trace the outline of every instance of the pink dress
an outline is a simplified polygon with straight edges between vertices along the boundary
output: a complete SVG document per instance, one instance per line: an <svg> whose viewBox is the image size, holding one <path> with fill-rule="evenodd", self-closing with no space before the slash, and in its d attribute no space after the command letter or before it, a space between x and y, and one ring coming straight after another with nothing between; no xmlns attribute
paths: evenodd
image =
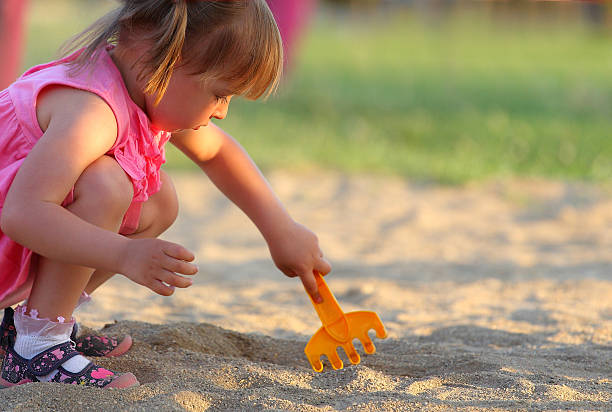
<svg viewBox="0 0 612 412"><path fill-rule="evenodd" d="M36 99L41 90L50 85L63 85L92 92L103 98L115 114L118 130L117 140L107 154L114 157L132 181L135 194L120 229L121 234L131 234L137 229L142 203L161 188L159 169L165 161L164 146L170 137L170 133L154 129L145 113L132 101L119 71L112 60L106 48L95 54L92 70L86 68L73 77L68 74L68 67L64 63L74 58L79 52L63 59L31 68L7 89L0 91L0 215L8 191L21 164L43 133L39 126L36 115ZM13 241L0 230L0 309L19 302L28 297L32 285L33 275L30 270L32 251ZM63 206L70 204L73 199L73 191L66 196Z"/></svg>

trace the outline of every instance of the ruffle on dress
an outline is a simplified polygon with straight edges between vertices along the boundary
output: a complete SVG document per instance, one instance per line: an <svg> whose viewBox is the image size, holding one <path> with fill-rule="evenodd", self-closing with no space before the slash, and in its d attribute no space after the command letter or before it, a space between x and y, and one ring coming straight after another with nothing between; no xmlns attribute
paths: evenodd
<svg viewBox="0 0 612 412"><path fill-rule="evenodd" d="M132 115L132 127L126 134L126 138L117 144L115 148L111 151L117 161L130 177L134 188L134 201L144 202L161 188L160 166L166 162L164 146L171 137L170 133L152 128L146 115L141 110L133 110Z"/></svg>

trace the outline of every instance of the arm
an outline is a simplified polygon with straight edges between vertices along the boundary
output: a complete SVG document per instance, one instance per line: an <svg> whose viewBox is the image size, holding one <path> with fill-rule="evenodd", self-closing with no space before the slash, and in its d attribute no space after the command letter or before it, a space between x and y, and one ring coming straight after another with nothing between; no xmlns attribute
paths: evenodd
<svg viewBox="0 0 612 412"><path fill-rule="evenodd" d="M7 194L1 216L2 230L12 239L39 254L57 260L92 267L115 271L119 270L119 261L107 257L117 257L126 240L118 235L101 229L78 218L60 205L84 169L111 148L117 133L115 118L109 107L94 94L63 88L49 91L39 101L39 117L41 125L46 131L23 162ZM63 242L57 242L58 233L62 236Z"/></svg>
<svg viewBox="0 0 612 412"><path fill-rule="evenodd" d="M84 221L60 205L85 168L108 151L116 139L117 131L114 114L102 99L90 93L68 88L53 88L40 96L37 113L40 125L46 131L23 162L7 194L0 219L1 230L12 239L39 254L54 260L125 274L133 280L150 287L160 293L162 284L155 284L150 273L143 275L144 269L134 269L135 265L153 267L151 249L163 246L150 240L132 240ZM188 252L178 245L164 244L165 249L174 249L166 254L176 255L180 247L185 260L191 260ZM186 272L173 265L176 271Z"/></svg>
<svg viewBox="0 0 612 412"><path fill-rule="evenodd" d="M268 245L274 262L281 271L290 277L299 276L308 292L317 301L318 291L312 270L327 274L332 268L324 258L315 235L307 229L293 220L274 193L266 180L243 148L230 136L211 122L208 127L197 130L189 130L174 134L171 141L176 146L195 162L210 178L216 186L252 220L262 234Z"/></svg>

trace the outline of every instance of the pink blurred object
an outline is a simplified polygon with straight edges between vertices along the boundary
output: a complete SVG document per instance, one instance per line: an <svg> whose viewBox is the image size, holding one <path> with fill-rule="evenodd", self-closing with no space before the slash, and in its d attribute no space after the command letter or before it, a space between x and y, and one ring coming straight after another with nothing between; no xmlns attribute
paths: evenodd
<svg viewBox="0 0 612 412"><path fill-rule="evenodd" d="M5 88L16 79L19 73L22 55L23 37L23 23L27 4L27 0L0 0L0 62L0 90Z"/></svg>
<svg viewBox="0 0 612 412"><path fill-rule="evenodd" d="M23 40L23 24L28 0L0 0L0 62L0 90L6 87L15 80L18 75L21 63ZM267 0L270 7L277 21L284 45L285 61L286 68L291 65L297 42L300 36L306 27L317 4L317 0Z"/></svg>
<svg viewBox="0 0 612 412"><path fill-rule="evenodd" d="M291 66L297 42L309 22L310 18L316 7L317 0L267 0L269 6L275 17L284 44L285 62L286 67Z"/></svg>

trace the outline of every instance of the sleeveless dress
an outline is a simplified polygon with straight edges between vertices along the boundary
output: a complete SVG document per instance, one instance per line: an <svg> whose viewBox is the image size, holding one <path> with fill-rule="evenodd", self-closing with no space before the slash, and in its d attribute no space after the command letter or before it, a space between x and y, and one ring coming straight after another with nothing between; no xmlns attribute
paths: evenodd
<svg viewBox="0 0 612 412"><path fill-rule="evenodd" d="M101 97L113 111L117 122L117 139L106 155L113 156L129 177L133 185L134 195L130 206L124 217L119 233L130 234L137 229L142 203L161 188L160 167L165 161L164 146L171 136L168 132L157 130L151 125L147 116L131 99L122 78L109 53L111 46L99 50L94 56L90 66L73 75L68 73L69 67L65 64L77 57L80 51L60 60L33 67L5 90L0 91L0 215L8 191L20 166L43 133L39 126L36 114L36 100L41 90L50 85L63 85L91 92ZM24 300L29 296L33 279L30 267L32 251L13 241L0 230L0 309ZM73 188L61 205L66 206L73 201Z"/></svg>

